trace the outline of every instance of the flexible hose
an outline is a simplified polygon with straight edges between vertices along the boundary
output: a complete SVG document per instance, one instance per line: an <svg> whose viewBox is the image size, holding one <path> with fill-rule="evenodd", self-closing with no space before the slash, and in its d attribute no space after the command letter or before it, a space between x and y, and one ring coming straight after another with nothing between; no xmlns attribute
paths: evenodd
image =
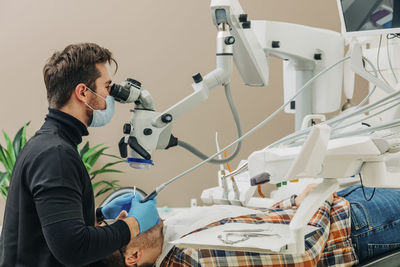
<svg viewBox="0 0 400 267"><path fill-rule="evenodd" d="M144 199L150 199L155 198L151 195L156 195L160 192L170 184L182 177L198 168L203 165L216 156L222 153L236 144L240 142L252 134L260 128L267 123L279 113L297 97L301 93L305 90L310 88L309 87L316 79L330 70L344 61L350 59L350 57L346 57L329 66L317 74L303 85L290 99L261 122L242 136L227 146L223 149L217 152L208 158L176 176L163 183L156 188L152 193ZM243 167L247 165L247 163L242 166Z"/></svg>
<svg viewBox="0 0 400 267"><path fill-rule="evenodd" d="M231 110L235 123L236 123L238 139L242 136L242 130L238 112L233 100L231 93L230 87L229 83L224 86L225 90L225 94ZM209 156L203 153L196 148L182 140L178 140L178 146L180 146L184 148L203 160L205 160L209 158ZM230 161L235 158L238 154L240 150L242 141L239 141L233 153L228 158L222 159L212 159L208 161L208 163L217 164L224 164Z"/></svg>

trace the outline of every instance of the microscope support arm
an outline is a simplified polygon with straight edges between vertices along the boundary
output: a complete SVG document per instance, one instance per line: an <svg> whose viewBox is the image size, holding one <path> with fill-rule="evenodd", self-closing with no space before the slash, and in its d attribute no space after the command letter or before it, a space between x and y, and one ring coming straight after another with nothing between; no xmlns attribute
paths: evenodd
<svg viewBox="0 0 400 267"><path fill-rule="evenodd" d="M163 122L162 117L165 113L171 115L174 120L201 103L208 99L210 91L214 89L219 86L229 82L229 80L226 80L226 71L222 68L218 68L206 75L202 81L198 83L193 83L192 86L194 88L194 92L180 101L163 112L157 116L152 120L152 126L159 128L166 126L166 122ZM232 66L230 69L232 70Z"/></svg>
<svg viewBox="0 0 400 267"><path fill-rule="evenodd" d="M210 91L221 85L229 84L232 73L233 50L232 46L236 39L230 34L229 25L225 23L218 24L217 42L216 65L216 69L207 74L203 79L199 73L193 76L195 82L192 85L194 92L157 116L152 119L152 126L159 128L166 126L170 121L163 120L163 116L170 115L170 118L175 119L187 112L194 107L208 99Z"/></svg>

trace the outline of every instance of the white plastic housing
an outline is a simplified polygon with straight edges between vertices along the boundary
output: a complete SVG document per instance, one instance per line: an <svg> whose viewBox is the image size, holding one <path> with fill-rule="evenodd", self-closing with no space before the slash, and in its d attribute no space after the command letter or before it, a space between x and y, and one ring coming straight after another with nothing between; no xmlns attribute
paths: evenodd
<svg viewBox="0 0 400 267"><path fill-rule="evenodd" d="M359 173L364 162L369 159L373 159L382 154L371 137L367 136L350 137L330 140L325 155L319 154L315 151L309 150L311 157L306 157L302 159L311 161L321 159L322 165L315 164L311 165L306 164L302 165L298 165L294 168L296 160L301 153L302 147L288 147L274 148L253 152L248 159L248 165L250 176L252 177L261 173L266 172L270 174L270 183L274 184L289 180L300 178L338 178L351 177Z"/></svg>
<svg viewBox="0 0 400 267"><path fill-rule="evenodd" d="M233 56L235 64L238 69L245 84L251 86L266 86L269 82L269 66L268 61L258 41L252 28L248 29L244 29L239 21L239 15L245 13L237 0L212 0L210 5L212 18L215 25L217 25L216 14L216 9L224 9L226 12L227 21L231 28L231 33L236 39L233 49Z"/></svg>
<svg viewBox="0 0 400 267"><path fill-rule="evenodd" d="M290 65L287 61L284 66L285 74L285 89L291 92L285 95L285 102L292 96L296 90L295 85L296 75L301 75L301 71L313 71L313 76L327 67L335 63L344 57L344 40L340 34L333 31L294 24L280 22L266 21L252 21L252 27L259 42L264 51L265 55L274 55L283 59L290 61ZM334 68L316 80L312 85L312 113L326 113L335 111L340 108L341 98L343 69L343 65L339 65ZM272 47L273 41L279 41L279 47ZM314 54L321 54L321 60L315 60Z"/></svg>

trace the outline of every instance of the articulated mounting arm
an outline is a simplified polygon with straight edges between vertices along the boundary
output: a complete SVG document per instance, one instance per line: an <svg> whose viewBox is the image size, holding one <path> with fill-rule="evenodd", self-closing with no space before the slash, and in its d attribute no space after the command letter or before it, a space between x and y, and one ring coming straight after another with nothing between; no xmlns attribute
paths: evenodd
<svg viewBox="0 0 400 267"><path fill-rule="evenodd" d="M235 42L235 38L230 34L229 25L225 23L221 23L218 25L217 44L217 52L216 69L204 76L204 79L199 73L193 76L194 82L192 85L194 92L171 107L169 108L159 115L152 119L152 126L159 128L163 127L172 121L165 121L165 116L170 116L170 118L175 119L192 109L194 107L208 99L210 91L219 86L229 83L232 73L232 55L233 57L232 47Z"/></svg>

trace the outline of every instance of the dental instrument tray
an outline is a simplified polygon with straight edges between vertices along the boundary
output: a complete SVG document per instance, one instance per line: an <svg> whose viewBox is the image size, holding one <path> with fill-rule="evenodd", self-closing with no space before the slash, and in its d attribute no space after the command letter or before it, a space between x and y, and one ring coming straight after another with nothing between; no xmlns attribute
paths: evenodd
<svg viewBox="0 0 400 267"><path fill-rule="evenodd" d="M253 252L260 253L284 253L288 242L290 230L289 229L289 225L268 223L260 224L234 223L229 223L204 230L187 235L170 243L180 248L189 248L210 249ZM305 226L305 238L316 231L319 228L312 226Z"/></svg>

